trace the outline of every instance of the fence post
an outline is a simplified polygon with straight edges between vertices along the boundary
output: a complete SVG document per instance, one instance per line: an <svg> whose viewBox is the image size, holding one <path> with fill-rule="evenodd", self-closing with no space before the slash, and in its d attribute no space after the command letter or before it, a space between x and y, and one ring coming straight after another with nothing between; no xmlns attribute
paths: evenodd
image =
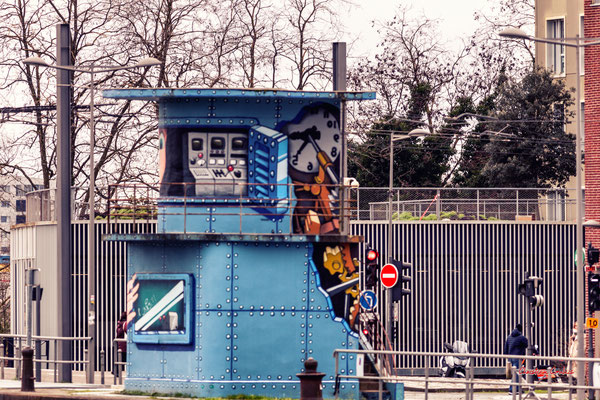
<svg viewBox="0 0 600 400"><path fill-rule="evenodd" d="M288 184L288 186L287 205L289 213L289 234L293 234L293 218L292 197L292 192L293 188L292 184Z"/></svg>
<svg viewBox="0 0 600 400"><path fill-rule="evenodd" d="M54 377L54 381L56 384L57 380L57 360L58 344L58 340L56 339L54 339L54 351L53 355Z"/></svg>
<svg viewBox="0 0 600 400"><path fill-rule="evenodd" d="M476 220L479 220L480 218L480 192L478 188L476 191L477 205L476 216Z"/></svg>
<svg viewBox="0 0 600 400"><path fill-rule="evenodd" d="M4 358L5 354L4 345L4 341L0 342L0 379L4 380L4 372L5 360Z"/></svg>
<svg viewBox="0 0 600 400"><path fill-rule="evenodd" d="M117 356L118 362L117 367L119 379L119 385L122 385L122 375L123 371L122 367L123 354L121 349L119 348L117 351Z"/></svg>
<svg viewBox="0 0 600 400"><path fill-rule="evenodd" d="M360 197L361 188L356 188L357 199L356 203L358 204L356 205L357 211L357 220L359 221L361 220L361 216Z"/></svg>
<svg viewBox="0 0 600 400"><path fill-rule="evenodd" d="M101 384L104 385L105 383L105 351L103 348L100 352L100 358L101 378Z"/></svg>
<svg viewBox="0 0 600 400"><path fill-rule="evenodd" d="M35 348L33 361L35 370L35 377L37 382L41 382L42 378L42 369L41 346L41 340L37 339L35 342ZM39 325L36 333L39 335ZM39 301L39 300L35 302L39 305ZM39 316L39 310L37 314ZM38 287L39 288L39 285L35 285ZM39 294L39 290L37 288L38 292ZM38 320L39 323L39 317Z"/></svg>
<svg viewBox="0 0 600 400"><path fill-rule="evenodd" d="M429 399L428 398L428 393L429 373L429 356L425 356L425 391L424 389L425 396L425 400Z"/></svg>
<svg viewBox="0 0 600 400"><path fill-rule="evenodd" d="M552 380L552 369L553 368L549 367L547 369L547 376L548 390L547 388L548 394L548 399L551 399L552 397L552 390L551 386Z"/></svg>
<svg viewBox="0 0 600 400"><path fill-rule="evenodd" d="M438 221L440 219L441 205L441 190L439 189L437 189L436 194L436 217Z"/></svg>
<svg viewBox="0 0 600 400"><path fill-rule="evenodd" d="M187 195L188 187L187 183L184 183L184 189L183 187L184 193L184 201L183 220L183 230L184 234L187 234ZM194 186L194 190L196 190L196 186Z"/></svg>
<svg viewBox="0 0 600 400"><path fill-rule="evenodd" d="M14 349L17 351L14 351L15 354L17 358L16 365L17 363L16 373L17 379L21 379L21 368L22 352L21 354L22 346L22 339L20 336L18 339L18 349Z"/></svg>
<svg viewBox="0 0 600 400"><path fill-rule="evenodd" d="M116 360L117 362L116 356L117 354L116 350L117 346L115 341L113 339L112 352L112 365L113 381L113 385L117 385L117 373L118 375Z"/></svg>

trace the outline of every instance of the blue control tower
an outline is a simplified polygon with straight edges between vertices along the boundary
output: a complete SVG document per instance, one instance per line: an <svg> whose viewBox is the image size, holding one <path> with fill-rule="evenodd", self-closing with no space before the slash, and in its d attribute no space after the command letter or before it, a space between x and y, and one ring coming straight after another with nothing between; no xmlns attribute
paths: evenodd
<svg viewBox="0 0 600 400"><path fill-rule="evenodd" d="M319 360L319 371L325 373L323 394L332 397L335 383L334 348L358 348L359 275L358 246L362 238L348 235L342 225L351 208L346 190L341 183L341 155L346 152L340 126L341 101L374 99L374 93L220 89L119 89L103 91L106 98L157 101L159 108L159 136L160 196L158 200L158 229L156 234L112 234L105 239L128 242L128 329L126 390L168 393L184 393L207 398L239 394L297 398L300 392L298 374L308 356ZM338 386L342 397L358 397L358 381L342 379ZM355 374L356 360L353 355L344 357L340 366L340 374Z"/></svg>

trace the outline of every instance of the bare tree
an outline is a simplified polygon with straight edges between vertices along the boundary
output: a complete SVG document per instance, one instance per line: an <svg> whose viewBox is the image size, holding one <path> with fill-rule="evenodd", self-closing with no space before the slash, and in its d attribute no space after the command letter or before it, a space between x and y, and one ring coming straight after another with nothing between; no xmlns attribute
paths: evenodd
<svg viewBox="0 0 600 400"><path fill-rule="evenodd" d="M297 90L302 90L309 87L316 88L321 83L330 81L330 72L327 72L327 65L330 59L331 42L335 41L340 24L337 20L337 16L334 7L342 3L340 1L324 0L287 0L283 12L287 20L287 27L289 35L286 39L286 47L282 55L291 65L291 76L290 81Z"/></svg>
<svg viewBox="0 0 600 400"><path fill-rule="evenodd" d="M378 46L379 51L373 58L363 61L350 71L350 83L352 88L358 90L372 89L377 92L378 98L377 102L367 102L358 105L353 119L353 128L363 132L371 123L392 118L421 119L429 126L433 126L451 105L454 97L454 88L457 81L464 73L464 65L470 46L466 46L457 52L449 50L446 44L439 40L440 36L436 30L436 21L425 17L410 19L410 8L400 7L395 17L380 26L379 31L383 40Z"/></svg>

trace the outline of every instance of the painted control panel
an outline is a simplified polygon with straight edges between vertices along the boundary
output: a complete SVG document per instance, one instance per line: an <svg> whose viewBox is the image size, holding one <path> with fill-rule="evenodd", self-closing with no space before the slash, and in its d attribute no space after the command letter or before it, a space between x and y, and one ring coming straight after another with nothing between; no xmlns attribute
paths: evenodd
<svg viewBox="0 0 600 400"><path fill-rule="evenodd" d="M248 133L214 132L188 132L188 166L196 182L195 189L196 196L243 196L247 194Z"/></svg>

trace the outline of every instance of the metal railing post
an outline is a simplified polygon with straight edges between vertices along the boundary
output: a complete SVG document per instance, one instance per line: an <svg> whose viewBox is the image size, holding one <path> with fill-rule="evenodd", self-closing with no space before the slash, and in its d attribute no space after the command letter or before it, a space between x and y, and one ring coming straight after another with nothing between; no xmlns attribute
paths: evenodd
<svg viewBox="0 0 600 400"><path fill-rule="evenodd" d="M58 340L56 339L54 339L54 350L53 355L54 381L56 384L57 380L57 360L58 344Z"/></svg>
<svg viewBox="0 0 600 400"><path fill-rule="evenodd" d="M113 381L113 385L117 385L117 373L118 375L117 367L117 363L116 365L117 360L116 355L117 357L117 346L115 341L113 341L112 352L112 365Z"/></svg>
<svg viewBox="0 0 600 400"><path fill-rule="evenodd" d="M84 350L83 358L84 356L83 363L85 367L86 383L91 383L91 381L89 378L89 371L91 371L90 358L89 356L88 358L88 350L86 347Z"/></svg>
<svg viewBox="0 0 600 400"><path fill-rule="evenodd" d="M383 382L381 378L380 376L378 380L378 398L379 400L383 400Z"/></svg>
<svg viewBox="0 0 600 400"><path fill-rule="evenodd" d="M552 390L551 386L552 380L552 369L553 368L549 367L547 369L547 378L548 386L547 390L548 394L548 399L551 399L552 397Z"/></svg>
<svg viewBox="0 0 600 400"><path fill-rule="evenodd" d="M104 385L105 383L105 351L103 348L100 352L100 356L101 380L101 384Z"/></svg>
<svg viewBox="0 0 600 400"><path fill-rule="evenodd" d="M361 216L360 199L360 192L361 192L360 188L357 188L356 191L357 200L356 202L357 216L357 220L359 221L361 220Z"/></svg>
<svg viewBox="0 0 600 400"><path fill-rule="evenodd" d="M183 225L184 233L185 235L187 232L187 187L187 183L184 183L184 208L183 217L184 221ZM193 188L196 189L196 187Z"/></svg>
<svg viewBox="0 0 600 400"><path fill-rule="evenodd" d="M16 373L17 379L21 379L21 366L22 356L21 352L22 348L22 339L20 336L18 339L18 347L17 351L13 352L17 355L17 364Z"/></svg>
<svg viewBox="0 0 600 400"><path fill-rule="evenodd" d="M568 374L568 385L571 386L572 386L572 374ZM568 394L568 400L572 400L572 391L569 387Z"/></svg>
<svg viewBox="0 0 600 400"><path fill-rule="evenodd" d="M4 371L5 362L4 355L5 357L5 352L4 348L5 348L3 340L1 343L0 341L0 379L4 380L3 379L5 378Z"/></svg>
<svg viewBox="0 0 600 400"><path fill-rule="evenodd" d="M240 190L239 207L239 234L241 235L243 231L242 228L242 222L243 209L242 205L243 201L243 190Z"/></svg>
<svg viewBox="0 0 600 400"><path fill-rule="evenodd" d="M292 184L288 184L288 200L287 200L289 215L289 234L293 234L293 217L292 196Z"/></svg>
<svg viewBox="0 0 600 400"><path fill-rule="evenodd" d="M436 217L438 221L440 219L441 207L441 190L439 189L437 189L436 193L437 197L436 202Z"/></svg>
<svg viewBox="0 0 600 400"><path fill-rule="evenodd" d="M480 192L478 188L476 191L477 204L476 213L476 220L479 220L480 218Z"/></svg>
<svg viewBox="0 0 600 400"><path fill-rule="evenodd" d="M425 388L424 392L425 396L425 400L429 399L428 398L428 392L429 386L428 388L429 380L429 358L427 355L425 358Z"/></svg>
<svg viewBox="0 0 600 400"><path fill-rule="evenodd" d="M123 354L121 349L119 347L117 351L117 356L118 362L117 367L119 379L119 385L122 385L122 379L123 369L123 365L121 364L123 359Z"/></svg>
<svg viewBox="0 0 600 400"><path fill-rule="evenodd" d="M134 184L133 191L133 227L134 233L137 233L136 221L137 205L137 186L138 185Z"/></svg>
<svg viewBox="0 0 600 400"><path fill-rule="evenodd" d="M470 368L468 365L465 369L465 398L466 400L470 400L471 396L470 395Z"/></svg>
<svg viewBox="0 0 600 400"><path fill-rule="evenodd" d="M41 382L42 369L41 348L41 340L36 338L35 342L34 361L33 359L34 365L36 381ZM39 325L38 327L38 336L39 334ZM39 300L37 303L39 306ZM39 285L36 286L39 288Z"/></svg>

